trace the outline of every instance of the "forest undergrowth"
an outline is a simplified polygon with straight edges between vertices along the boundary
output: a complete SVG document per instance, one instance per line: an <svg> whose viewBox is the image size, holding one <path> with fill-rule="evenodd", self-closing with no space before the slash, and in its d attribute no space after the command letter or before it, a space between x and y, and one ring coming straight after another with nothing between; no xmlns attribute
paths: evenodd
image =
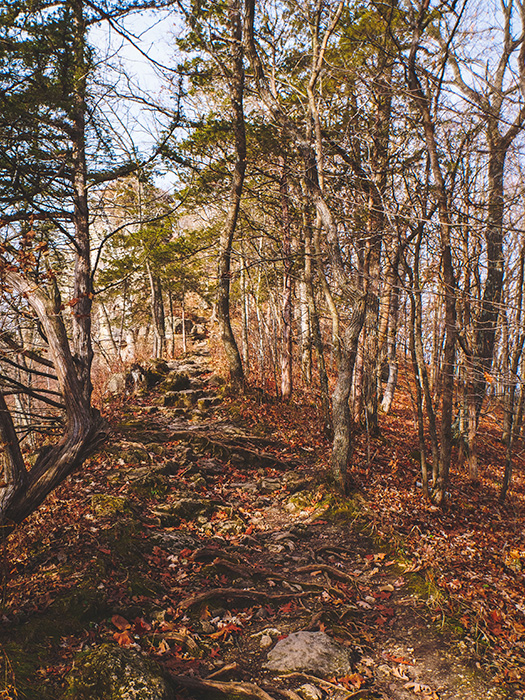
<svg viewBox="0 0 525 700"><path fill-rule="evenodd" d="M497 503L504 455L496 409L485 417L478 484L470 484L464 470L455 463L446 510L424 502L418 482L417 436L409 391L401 385L392 412L381 418L381 435L372 438L356 427L353 469L356 491L347 499L336 494L329 480L329 449L315 395L305 393L287 406L255 389L239 397L220 388L220 399L200 410L168 408L161 389L145 395L107 398L104 409L114 431L108 443L11 536L3 548L1 698L74 698L72 674L79 657L106 642L147 654L172 675L180 697L246 697L297 698L298 681L316 683L326 698L476 698L479 688L460 696L436 660L449 654L500 696L525 697L525 596L524 449L517 444L513 487L505 505ZM342 678L276 677L263 670L266 647L291 631L323 630L355 651L353 672ZM198 374L204 385L215 375L204 365Z"/></svg>

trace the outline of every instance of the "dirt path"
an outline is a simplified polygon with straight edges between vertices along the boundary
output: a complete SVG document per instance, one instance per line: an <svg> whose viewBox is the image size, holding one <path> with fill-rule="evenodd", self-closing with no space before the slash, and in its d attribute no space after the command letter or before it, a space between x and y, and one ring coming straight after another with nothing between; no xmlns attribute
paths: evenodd
<svg viewBox="0 0 525 700"><path fill-rule="evenodd" d="M5 651L21 698L53 698L65 686L76 656L108 641L150 656L171 672L182 697L338 698L383 698L391 700L509 698L490 683L481 670L465 658L466 649L439 632L443 620L435 619L425 602L425 580L404 565L402 557L385 543L375 541L367 524L366 505L359 497L345 501L333 494L306 460L287 461L275 440L246 432L226 415L219 398L220 384L211 373L204 353L164 369L163 388L131 401L105 454L60 491L53 505L53 526L38 549L38 516L28 526L25 545L33 545L9 583L10 606L4 617ZM351 652L352 670L343 677L319 677L307 670L280 675L264 668L268 653L279 639L297 631L323 631ZM35 643L45 647L44 661L22 670L21 656ZM73 618L64 629L64 610ZM73 614L73 600L81 609ZM43 645L42 628L48 636Z"/></svg>

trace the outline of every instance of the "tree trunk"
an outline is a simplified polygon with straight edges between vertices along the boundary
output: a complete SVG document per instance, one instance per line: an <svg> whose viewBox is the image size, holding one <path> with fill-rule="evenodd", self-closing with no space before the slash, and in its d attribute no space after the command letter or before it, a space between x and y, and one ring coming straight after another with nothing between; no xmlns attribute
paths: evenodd
<svg viewBox="0 0 525 700"><path fill-rule="evenodd" d="M308 295L303 269L303 277L300 281L299 286L299 315L298 324L300 329L301 349L301 370L303 381L309 387L312 381L312 332L308 301Z"/></svg>
<svg viewBox="0 0 525 700"><path fill-rule="evenodd" d="M366 310L366 297L362 296L356 304L342 339L337 379L332 398L333 445L331 459L332 474L337 485L343 493L347 493L351 485L349 471L352 452L350 411L349 406L349 399L352 383L352 378L359 337L364 322Z"/></svg>
<svg viewBox="0 0 525 700"><path fill-rule="evenodd" d="M311 327L313 344L315 348L317 357L322 410L324 422L324 430L326 435L332 437L332 426L328 378L326 369L325 356L315 296L313 281L312 256L312 233L311 224L307 214L305 202L303 214L304 245L305 249L304 270L304 281L308 307L308 311Z"/></svg>
<svg viewBox="0 0 525 700"><path fill-rule="evenodd" d="M146 261L146 267L150 284L150 299L152 322L154 334L153 353L153 357L156 359L162 358L165 354L166 346L165 315L163 298L161 281L159 277L153 274L150 264Z"/></svg>
<svg viewBox="0 0 525 700"><path fill-rule="evenodd" d="M386 333L386 360L388 368L388 375L386 385L383 392L381 407L384 413L388 414L391 408L395 390L397 385L398 367L396 346L399 306L399 283L397 270L398 264L398 253L396 253L395 264L392 266L393 270L387 281L390 288L389 293L389 303L387 309L385 309ZM381 330L380 332L380 342L383 343Z"/></svg>
<svg viewBox="0 0 525 700"><path fill-rule="evenodd" d="M425 136L425 141L436 192L438 209L442 251L441 258L445 303L445 344L443 356L443 375L441 413L441 440L437 482L434 487L433 498L437 505L445 505L450 468L452 444L452 425L456 331L456 308L455 285L450 236L451 225L447 194L436 143L435 130L430 110L430 101L423 89L417 74L415 62L420 39L421 25L417 29L413 37L408 64L408 78L411 95L421 115Z"/></svg>
<svg viewBox="0 0 525 700"><path fill-rule="evenodd" d="M17 292L24 296L37 316L44 330L66 411L65 434L56 445L41 452L31 471L27 472L19 455L18 440L13 434L12 421L4 401L0 406L0 432L4 438L10 436L9 445L4 446L4 475L8 477L0 488L2 508L0 512L0 525L4 534L8 534L12 529L39 506L53 489L91 454L96 450L105 437L105 423L86 397L85 388L81 386L75 360L72 354L60 310L61 300L55 284L52 298L48 297L37 287L23 278L19 273L5 271L5 282Z"/></svg>
<svg viewBox="0 0 525 700"><path fill-rule="evenodd" d="M292 350L292 320L293 316L292 307L292 269L289 201L285 158L281 156L280 161L281 166L280 189L282 220L283 246L282 245L284 271L283 276L282 325L281 383L281 397L283 401L289 401L292 395L292 363L293 359Z"/></svg>
<svg viewBox="0 0 525 700"><path fill-rule="evenodd" d="M217 294L217 317L224 349L228 363L231 381L235 384L244 384L244 372L238 346L231 325L230 306L231 258L233 241L237 223L246 165L246 139L243 103L244 87L243 45L242 40L242 24L239 0L228 0L228 17L231 29L231 46L232 58L230 68L231 72L229 85L232 110L232 124L235 140L236 159L231 187L229 209L225 226L221 234L218 276L219 280Z"/></svg>
<svg viewBox="0 0 525 700"><path fill-rule="evenodd" d="M86 90L87 82L86 46L85 41L87 29L84 17L83 0L70 0L72 9L73 43L75 70L73 85L73 127L71 131L72 159L73 177L72 176L75 232L75 257L72 309L72 327L73 349L80 386L86 402L90 402L92 390L91 369L93 354L91 331L91 316L93 293L91 266L87 177L85 139Z"/></svg>

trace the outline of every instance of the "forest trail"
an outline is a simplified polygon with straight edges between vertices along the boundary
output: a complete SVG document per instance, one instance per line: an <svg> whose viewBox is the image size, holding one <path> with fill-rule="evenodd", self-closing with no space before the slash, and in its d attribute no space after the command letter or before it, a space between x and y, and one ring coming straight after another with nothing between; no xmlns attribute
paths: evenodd
<svg viewBox="0 0 525 700"><path fill-rule="evenodd" d="M171 676L161 691L114 694L114 698L285 698L306 700L372 698L393 700L507 698L467 656L465 646L440 631L446 621L436 617L426 603L428 585L391 544L375 537L362 496L344 500L334 494L316 469L314 456L303 447L291 458L289 447L273 438L248 431L225 410L220 380L212 373L204 346L198 354L157 369L156 387L140 396L115 401L115 433L104 451L75 476L25 526L12 546L10 574L5 586L3 628L4 698L109 698L100 671L95 682L86 660L100 649L122 650L127 666L147 655ZM264 668L270 650L282 639L300 631L314 633L310 640L334 639L350 660L346 672L322 673L306 666L277 671Z"/></svg>

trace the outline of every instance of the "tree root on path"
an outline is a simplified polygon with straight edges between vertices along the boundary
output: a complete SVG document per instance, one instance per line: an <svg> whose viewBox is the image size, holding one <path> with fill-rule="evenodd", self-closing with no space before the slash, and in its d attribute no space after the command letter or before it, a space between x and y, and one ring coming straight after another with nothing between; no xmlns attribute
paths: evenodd
<svg viewBox="0 0 525 700"><path fill-rule="evenodd" d="M344 572L328 565L322 564L313 564L304 566L294 569L294 573L307 573L317 571L325 572L329 575L342 581L356 585L356 577L352 575L347 574Z"/></svg>
<svg viewBox="0 0 525 700"><path fill-rule="evenodd" d="M294 593L272 594L256 590L252 590L229 588L215 588L192 596L181 601L178 605L179 610L186 610L194 606L215 598L219 598L223 600L240 600L270 602L279 602L285 600L301 598L310 594L306 593Z"/></svg>
<svg viewBox="0 0 525 700"><path fill-rule="evenodd" d="M341 596L342 592L329 586L325 583L321 584L313 581L301 581L286 577L281 574L247 564L248 565L239 565L225 559L217 557L211 564L222 569L241 577L260 578L271 579L275 581L279 581L285 584L299 586L321 590L327 590L333 595ZM315 567L311 570L320 570L320 567Z"/></svg>
<svg viewBox="0 0 525 700"><path fill-rule="evenodd" d="M252 683L236 682L226 682L206 680L202 680L185 676L178 676L173 679L175 683L186 689L208 698L223 696L241 698L244 700L276 700L258 686Z"/></svg>
<svg viewBox="0 0 525 700"><path fill-rule="evenodd" d="M335 691L337 691L340 700L357 700L366 697L370 694L370 689L363 689L356 691L349 691L343 687L309 674L298 672L290 672L292 673L279 674L279 678L293 679L291 678L301 679L313 684L319 686L328 693ZM344 698L341 696L346 693Z"/></svg>

